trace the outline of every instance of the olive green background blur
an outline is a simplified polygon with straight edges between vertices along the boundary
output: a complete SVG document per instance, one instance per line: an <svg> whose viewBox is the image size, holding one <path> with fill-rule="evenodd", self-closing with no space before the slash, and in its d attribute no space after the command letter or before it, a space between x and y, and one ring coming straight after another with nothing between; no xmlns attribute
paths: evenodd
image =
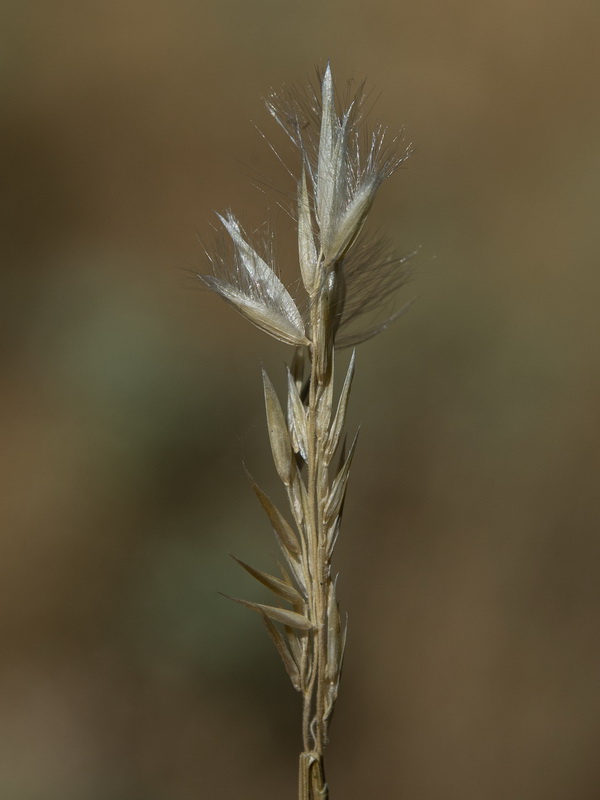
<svg viewBox="0 0 600 800"><path fill-rule="evenodd" d="M203 247L214 243L214 210L234 209L249 228L269 218L282 231L280 251L287 266L294 253L287 216L294 186L255 127L282 142L260 99L273 87L308 79L329 57L340 84L367 76L375 102L371 118L405 130L416 154L379 192L373 222L415 258L418 274L403 294L417 302L393 328L360 348L350 422L362 426L337 557L340 598L351 619L347 662L327 760L332 799L591 800L600 796L599 582L600 228L600 6L583 0L274 2L159 0L7 2L2 5L1 113L3 210L1 425L0 652L0 797L10 800L174 800L294 798L300 706L258 618L219 596L218 590L259 600L264 596L227 556L229 551L266 569L275 545L243 473L242 462L278 498L262 410L259 362L281 383L287 349L258 332L189 276L207 268Z"/></svg>

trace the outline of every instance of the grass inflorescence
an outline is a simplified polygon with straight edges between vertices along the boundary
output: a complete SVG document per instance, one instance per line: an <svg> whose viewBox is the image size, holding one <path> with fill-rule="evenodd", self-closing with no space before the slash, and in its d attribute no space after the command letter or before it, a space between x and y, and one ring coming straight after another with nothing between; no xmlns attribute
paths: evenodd
<svg viewBox="0 0 600 800"><path fill-rule="evenodd" d="M346 491L358 433L347 447L345 421L356 361L353 351L339 396L334 402L334 365L336 349L359 344L387 327L401 312L373 321L373 316L406 281L405 259L397 256L388 244L363 232L378 188L410 154L380 126L366 132L363 116L363 87L338 109L331 70L328 65L315 88L286 90L267 99L267 108L296 146L300 158L295 215L298 237L298 258L303 298L295 298L281 281L275 265L258 253L232 212L218 216L233 246L230 255L213 257L214 274L201 276L204 282L258 328L295 349L287 370L287 402L284 409L264 369L263 386L269 439L276 472L287 493L290 508L284 514L251 478L251 484L270 522L282 554L279 577L262 571L236 559L241 566L279 599L275 606L234 598L240 604L260 614L294 688L303 696L302 749L299 768L299 800L327 800L328 792L323 763L329 725L339 689L348 626L340 613L331 562L341 523Z"/></svg>

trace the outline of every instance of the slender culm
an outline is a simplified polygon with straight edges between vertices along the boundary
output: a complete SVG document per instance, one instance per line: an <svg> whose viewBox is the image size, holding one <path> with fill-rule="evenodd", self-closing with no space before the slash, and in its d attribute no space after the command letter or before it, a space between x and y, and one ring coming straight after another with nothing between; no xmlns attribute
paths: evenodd
<svg viewBox="0 0 600 800"><path fill-rule="evenodd" d="M288 512L283 513L251 478L251 485L270 522L283 557L279 578L235 560L286 605L268 605L232 598L261 615L293 685L302 697L302 748L299 765L298 800L328 800L323 759L329 724L338 693L346 640L346 623L340 614L331 562L339 531L357 434L346 448L345 420L355 367L355 352L351 355L339 397L334 401L335 348L353 346L383 330L400 314L400 310L378 321L371 316L406 281L405 259L396 257L387 245L363 232L378 187L408 157L409 149L398 150L398 140L389 141L383 127L364 132L361 91L343 108L338 108L331 70L327 65L316 89L290 89L268 98L267 108L291 139L300 154L295 215L297 222L299 268L304 297L297 301L279 279L276 267L256 251L233 214L219 216L231 242L231 253L213 256L214 273L200 279L261 330L295 348L287 373L287 404L284 410L268 376L263 369L263 385L268 433L275 468L290 501Z"/></svg>

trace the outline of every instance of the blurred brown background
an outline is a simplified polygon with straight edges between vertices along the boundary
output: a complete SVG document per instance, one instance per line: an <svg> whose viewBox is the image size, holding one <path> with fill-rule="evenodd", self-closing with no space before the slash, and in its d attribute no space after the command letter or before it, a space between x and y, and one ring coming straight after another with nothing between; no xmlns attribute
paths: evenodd
<svg viewBox="0 0 600 800"><path fill-rule="evenodd" d="M192 282L188 271L207 269L201 244L214 240L214 211L232 207L250 227L262 221L269 206L274 226L286 220L276 203L294 189L254 126L275 133L261 100L271 87L308 77L329 57L339 80L366 75L379 97L372 117L405 130L417 153L380 193L373 217L404 253L418 248L418 275L404 295L419 300L394 328L360 348L351 420L363 426L337 559L341 600L350 615L350 644L327 766L333 799L591 800L600 796L599 584L600 224L600 8L596 2L545 0L474 2L153 0L21 2L2 4L0 69L4 251L2 286L0 625L0 797L10 800L195 800L199 798L294 798L300 705L257 618L217 595L218 590L260 598L260 593L227 556L229 550L265 569L275 545L242 471L242 458L264 486L274 491L261 399L259 360L280 377L286 352Z"/></svg>

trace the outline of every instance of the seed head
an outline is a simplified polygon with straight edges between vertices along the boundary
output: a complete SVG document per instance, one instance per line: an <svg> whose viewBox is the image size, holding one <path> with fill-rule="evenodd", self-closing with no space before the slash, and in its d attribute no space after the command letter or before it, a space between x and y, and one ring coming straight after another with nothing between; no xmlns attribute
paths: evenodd
<svg viewBox="0 0 600 800"><path fill-rule="evenodd" d="M279 95L272 94L267 101L267 108L298 148L301 158L300 175L297 186L297 214L299 265L302 281L308 300L298 306L271 266L249 244L232 213L219 217L233 244L233 261L228 261L222 256L213 257L216 275L201 277L205 284L219 294L258 327L281 341L295 345L308 344L310 337L308 320L310 307L328 292L332 295L331 319L335 319L334 333L336 346L355 344L376 334L397 317L395 313L382 323L366 325L350 333L346 330L351 322L381 307L406 280L405 259L397 257L385 243L377 239L365 239L362 232L378 188L410 154L410 148L398 151L398 138L390 139L382 126L365 133L362 110L365 95L362 87L338 114L336 107L334 83L331 70L328 64L320 81L320 95L314 88L285 90Z"/></svg>

